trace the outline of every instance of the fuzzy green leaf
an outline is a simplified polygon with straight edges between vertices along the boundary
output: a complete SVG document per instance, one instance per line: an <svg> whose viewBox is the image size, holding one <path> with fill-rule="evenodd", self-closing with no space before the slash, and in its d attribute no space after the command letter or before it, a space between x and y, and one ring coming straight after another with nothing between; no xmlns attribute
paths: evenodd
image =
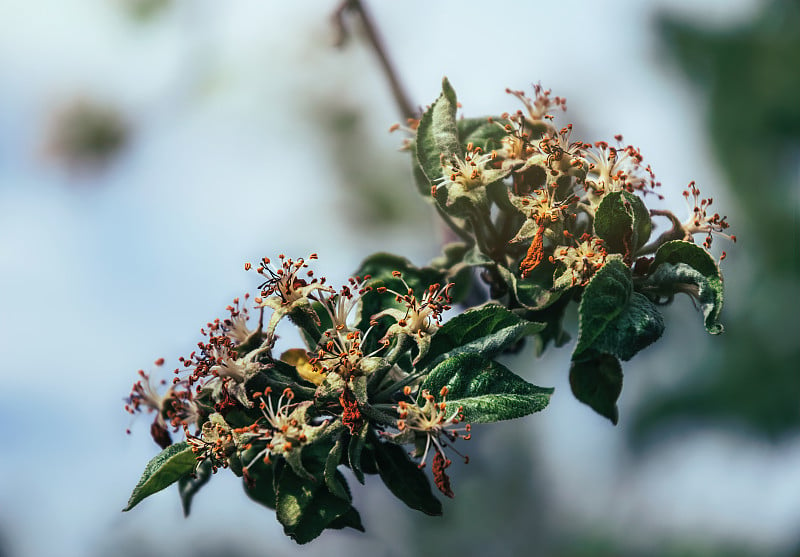
<svg viewBox="0 0 800 557"><path fill-rule="evenodd" d="M709 253L702 247L690 242L677 240L666 243L659 248L650 267L651 273L646 282L646 290L657 297L669 297L680 292L686 293L699 303L704 316L704 325L710 334L721 334L724 329L719 320L723 305L724 295L724 285L719 267Z"/></svg>
<svg viewBox="0 0 800 557"><path fill-rule="evenodd" d="M417 130L416 144L417 158L421 168L431 184L435 183L443 174L441 162L442 157L448 158L454 155L463 158L463 148L460 142L456 120L457 104L456 94L448 80L444 77L442 85L442 92L438 98L423 115Z"/></svg>
<svg viewBox="0 0 800 557"><path fill-rule="evenodd" d="M293 472L291 468L285 467L278 482L276 502L276 514L279 521L284 526L284 532L299 544L304 544L318 537L333 521L349 512L352 507L349 501L341 498L329 491L325 482L310 481L299 476ZM346 487L346 482L341 473L337 472L336 479Z"/></svg>
<svg viewBox="0 0 800 557"><path fill-rule="evenodd" d="M185 518L190 515L191 506L194 495L208 482L212 474L212 465L210 459L206 459L198 464L194 474L187 475L180 478L178 482L179 493Z"/></svg>
<svg viewBox="0 0 800 557"><path fill-rule="evenodd" d="M459 353L468 352L480 353L489 359L515 344L523 337L539 332L545 327L541 324L529 322L500 305L491 304L465 311L445 323L433 336L430 347L426 355L417 365L418 369L425 369Z"/></svg>
<svg viewBox="0 0 800 557"><path fill-rule="evenodd" d="M351 435L348 447L348 459L350 467L358 481L364 485L364 474L361 468L361 456L369 431L369 422L365 421L356 435Z"/></svg>
<svg viewBox="0 0 800 557"><path fill-rule="evenodd" d="M670 296L680 292L686 293L699 304L704 316L704 324L707 331L712 334L719 334L723 332L724 328L719 320L723 302L723 282L718 278L705 276L687 264L680 263L675 265L669 264L662 264L649 276L646 284L649 289L649 293L661 296Z"/></svg>
<svg viewBox="0 0 800 557"><path fill-rule="evenodd" d="M675 240L666 243L659 247L655 255L655 259L650 266L650 270L654 270L663 263L676 264L682 263L690 266L705 276L710 277L722 278L720 270L718 266L707 250L700 246L691 242L679 240Z"/></svg>
<svg viewBox="0 0 800 557"><path fill-rule="evenodd" d="M612 354L625 361L629 360L637 353L657 340L663 334L664 326L663 317L654 304L645 296L637 292L633 292L630 298L618 316L610 322L596 338L593 344L593 349L603 353Z"/></svg>
<svg viewBox="0 0 800 557"><path fill-rule="evenodd" d="M349 527L357 530L361 532L365 531L364 527L361 520L360 515L355 508L351 507L347 512L333 520L327 527L329 529L341 529Z"/></svg>
<svg viewBox="0 0 800 557"><path fill-rule="evenodd" d="M243 484L246 495L251 499L273 510L276 508L276 486L279 475L277 468L283 466L283 463L279 464L273 463L266 464L262 459L258 459L248 470L248 474Z"/></svg>
<svg viewBox="0 0 800 557"><path fill-rule="evenodd" d="M572 362L569 379L574 396L580 401L588 405L598 413L607 418L616 426L618 419L618 410L616 402L621 392L623 378L621 366L617 358L609 354L593 353L590 357L577 361Z"/></svg>
<svg viewBox="0 0 800 557"><path fill-rule="evenodd" d="M348 491L343 488L342 484L338 481L337 468L341 462L345 443L342 435L337 440L330 452L326 460L324 471L324 478L326 485L331 492L341 498L350 501L350 495Z"/></svg>
<svg viewBox="0 0 800 557"><path fill-rule="evenodd" d="M613 321L622 313L630 298L633 288L630 269L624 264L619 256L611 256L607 262L592 278L584 290L579 307L579 331L578 342L572 356L573 360L577 360L581 354L592 347L597 339L609 325Z"/></svg>
<svg viewBox="0 0 800 557"><path fill-rule="evenodd" d="M476 353L461 353L440 363L428 375L421 386L437 398L443 387L448 387L447 404L447 413L463 408L464 421L484 423L517 418L545 409L554 389L538 387L527 382L502 365Z"/></svg>
<svg viewBox="0 0 800 557"><path fill-rule="evenodd" d="M401 282L392 276L393 271L400 271L403 278L410 287L415 290L426 288L432 284L444 282L445 271L429 267L417 267L406 258L385 252L379 252L371 255L362 261L356 274L361 277L370 275L374 281L379 280L386 282L388 287L404 290Z"/></svg>
<svg viewBox="0 0 800 557"><path fill-rule="evenodd" d="M638 352L660 338L664 329L663 317L653 303L645 296L632 290L631 272L621 261L619 256L615 256L593 277L583 294L579 309L579 340L572 356L573 360L582 360L584 352L596 352L610 354L628 361Z"/></svg>
<svg viewBox="0 0 800 557"><path fill-rule="evenodd" d="M457 126L461 143L464 145L471 143L476 147L480 147L485 153L502 147L502 139L508 134L500 122L484 117L482 118L462 118L457 121Z"/></svg>
<svg viewBox="0 0 800 557"><path fill-rule="evenodd" d="M433 495L429 480L422 470L411 460L403 448L395 444L378 442L374 445L376 465L381 478L392 493L404 503L411 508L432 516L440 516L442 512L441 502Z"/></svg>
<svg viewBox="0 0 800 557"><path fill-rule="evenodd" d="M638 248L645 244L649 238L652 228L652 224L648 209L639 197L629 192L621 191L610 193L604 197L596 211L594 222L595 234L605 241L605 245L609 252L622 254L627 257L632 257Z"/></svg>
<svg viewBox="0 0 800 557"><path fill-rule="evenodd" d="M123 512L130 510L147 497L167 487L193 472L197 464L195 456L187 442L184 441L171 445L165 449L148 463L139 481L135 487Z"/></svg>

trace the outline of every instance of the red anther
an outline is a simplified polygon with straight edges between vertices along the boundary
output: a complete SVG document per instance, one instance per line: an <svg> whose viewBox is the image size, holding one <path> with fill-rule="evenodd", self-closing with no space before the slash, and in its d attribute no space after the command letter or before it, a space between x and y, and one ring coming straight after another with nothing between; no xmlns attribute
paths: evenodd
<svg viewBox="0 0 800 557"><path fill-rule="evenodd" d="M411 387L407 385L407 386L404 387L403 392L405 396L410 396L410 395L412 391Z"/></svg>
<svg viewBox="0 0 800 557"><path fill-rule="evenodd" d="M388 131L391 133L399 129L400 127L401 126L397 123L396 123L391 126L390 127Z"/></svg>
<svg viewBox="0 0 800 557"><path fill-rule="evenodd" d="M400 278L402 275L403 274L399 271L395 271L397 270L393 271L392 272L392 276L396 278Z"/></svg>
<svg viewBox="0 0 800 557"><path fill-rule="evenodd" d="M165 361L164 358L159 358L154 362L156 366L161 366L163 365Z"/></svg>

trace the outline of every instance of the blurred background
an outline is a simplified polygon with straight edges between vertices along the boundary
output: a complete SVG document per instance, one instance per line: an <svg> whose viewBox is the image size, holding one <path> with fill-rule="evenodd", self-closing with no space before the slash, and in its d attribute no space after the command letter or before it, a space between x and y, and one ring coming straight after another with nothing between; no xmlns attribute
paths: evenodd
<svg viewBox="0 0 800 557"><path fill-rule="evenodd" d="M386 130L401 119L378 63L355 21L345 20L352 35L338 49L334 1L86 0L31 2L7 0L0 3L0 433L0 557L68 556L405 555L679 556L800 555L800 191L800 5L794 0L637 0L541 3L405 0L367 3L413 104L423 106L435 100L444 74L452 81L467 116L494 114L518 108L504 88L527 89L537 81L568 99L569 112L556 123L575 122L575 137L593 142L619 133L642 150L663 185L664 206L686 215L681 192L693 178L731 223L740 243L714 246L727 251L725 335L709 338L688 298L668 308L664 340L626 364L618 428L572 398L567 379L569 347L535 358L530 348L505 362L530 381L557 389L548 410L522 420L475 428L468 466L453 466L455 501L446 501L444 518L416 517L373 478L353 492L368 533L330 532L301 549L283 535L273 513L250 502L233 474L219 473L195 500L192 516L184 520L176 490L166 490L125 515L120 512L146 463L158 450L149 437L147 418L131 420L121 407L137 371L163 355L172 366L197 343L200 326L222 314L230 300L258 286L242 266L263 256L319 254L318 273L339 284L372 251L393 251L422 265L437 254L444 237L430 207L416 197L406 153L397 152L402 137Z"/></svg>

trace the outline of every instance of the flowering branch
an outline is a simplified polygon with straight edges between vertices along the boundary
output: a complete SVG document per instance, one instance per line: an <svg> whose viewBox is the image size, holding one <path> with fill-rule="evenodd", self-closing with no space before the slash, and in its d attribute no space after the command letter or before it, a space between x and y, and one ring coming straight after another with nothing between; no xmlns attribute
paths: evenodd
<svg viewBox="0 0 800 557"><path fill-rule="evenodd" d="M712 335L722 332L723 281L718 262L709 252L713 235L733 241L726 218L708 210L713 200L702 198L693 182L684 193L691 213L683 223L668 210L648 208L644 201L661 200L654 174L639 150L616 137L615 144L571 140L572 126L555 127L553 112L566 110L566 101L537 85L531 97L509 90L523 108L491 117L459 118L455 89L444 78L441 95L407 131L417 189L463 241L444 247L442 256L421 268L398 256L379 252L367 258L347 284L335 289L311 267L318 256L294 259L281 255L244 268L259 275L256 297L245 296L227 307L228 316L206 324L196 350L180 359L171 381L151 382L152 375L141 370L126 403L127 412L152 414L151 435L162 451L149 462L125 509L176 482L187 513L195 493L219 470L230 469L252 499L274 510L287 535L299 543L310 542L326 529L364 529L341 467L348 468L361 484L368 474L379 476L389 490L411 508L435 516L443 511L424 469L430 461L432 485L449 498L456 493L447 471L453 454L468 461L460 449L472 436L472 425L521 418L546 409L554 389L534 385L495 360L530 339L540 350L565 344L564 315L571 303L578 303L579 324L568 375L574 396L616 424L623 377L622 364L660 338L666 324L658 308L685 292L702 312L704 325ZM402 111L412 114L361 2L349 0L336 13L340 23L347 9L359 15L389 77ZM297 327L296 345L277 356L275 329L285 317ZM493 299L484 304L463 307L479 276ZM673 227L651 242L654 217L667 217ZM259 311L258 324L251 329L250 314ZM443 315L462 303L449 321Z"/></svg>

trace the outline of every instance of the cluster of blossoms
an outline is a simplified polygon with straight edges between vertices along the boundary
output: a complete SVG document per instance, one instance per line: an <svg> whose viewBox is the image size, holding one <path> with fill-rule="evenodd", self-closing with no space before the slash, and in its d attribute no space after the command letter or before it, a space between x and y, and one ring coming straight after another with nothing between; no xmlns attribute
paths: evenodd
<svg viewBox="0 0 800 557"><path fill-rule="evenodd" d="M303 470L300 455L304 447L328 436L327 443L345 428L350 437L362 435L368 422L374 433L398 445L415 443L415 439L389 434L393 431L420 431L436 446L434 481L446 495L453 495L444 469L450 461L444 458L445 438L451 441L458 437L448 428L458 422L457 413L443 418L445 389L439 404L425 391L418 395L419 375L398 362L405 353L416 362L424 357L450 303L450 285L433 284L415 291L397 270L383 280L373 280L370 275L354 277L337 291L315 276L305 259L294 260L281 255L277 268L265 257L254 270L265 278L255 299L247 295L227 307L228 317L210 322L200 332L205 338L189 356L180 358L183 368L175 369L175 379L162 395L143 370L127 401L126 410L132 414L146 412L156 415L150 432L163 449L173 444L167 428L182 432L198 462L209 461L213 471L230 467L251 481L250 470L282 458ZM280 358L274 358L275 328L284 316L296 323L308 346L284 351ZM365 315L364 297L383 302L381 310ZM248 323L252 309L260 313L257 328L250 328ZM420 467L424 466L429 451L422 452ZM264 326L264 309L273 311ZM420 408L414 402L418 397L425 402ZM419 409L409 418L405 418L410 409ZM162 391L168 383L162 379Z"/></svg>
<svg viewBox="0 0 800 557"><path fill-rule="evenodd" d="M378 474L391 492L410 507L432 515L442 513L424 469L430 461L434 486L452 498L448 453L464 457L453 444L471 438L471 424L520 418L546 408L553 390L524 381L494 358L534 336L537 350L565 343L564 316L569 302L578 302L579 328L569 370L573 395L616 424L618 417L616 402L622 382L622 363L662 336L664 321L657 307L686 292L698 302L707 331L721 333L722 275L709 250L713 234L733 240L726 217L708 211L713 201L702 197L693 182L685 193L692 214L683 222L668 211L647 208L643 200L663 198L655 192L660 185L638 149L615 137L616 145L573 141L571 125L556 129L551 111L567 109L565 100L536 85L532 99L520 91L507 91L521 101L525 109L491 118L456 119L458 101L446 79L441 97L408 127L418 188L462 241L445 246L443 255L421 269L392 254L376 254L366 259L348 283L336 290L308 266L318 257L265 259L244 266L260 275L259 295L237 299L227 307L228 317L210 322L200 331L204 339L159 388L143 370L126 403L127 412L154 414L150 433L163 452L150 462L126 509L168 484L177 480L185 509L211 474L225 468L242 478L248 496L274 510L286 533L302 544L329 528L363 528L340 467L347 467L362 484L365 474ZM303 345L276 353L277 326L286 318L296 326ZM672 227L652 241L653 217L666 217ZM443 317L456 303L482 298L447 322ZM693 242L696 234L706 235L701 247ZM250 312L259 312L256 326L250 324ZM175 433L182 433L184 441L172 442Z"/></svg>
<svg viewBox="0 0 800 557"><path fill-rule="evenodd" d="M735 237L723 233L729 227L726 218L706 212L712 199L702 199L693 181L683 196L694 199L690 217L683 223L667 211L653 210L643 216L649 222L651 216L667 216L674 227L654 244L645 245L647 238L626 238L624 244L610 249L593 224L603 201L613 194L637 194L663 199L656 191L660 184L638 148L623 144L622 135L615 136L616 146L602 140L592 143L572 141L572 125L556 129L552 110L566 111L566 101L537 85L532 99L520 91L506 90L523 102L525 110L502 114L499 119L487 118L483 125L470 123L463 125L479 129L480 133L474 131L462 154L441 155L441 174L437 178L435 169L427 175L433 184L432 197L464 233L475 237L478 244L487 245L482 250L499 264L510 267L513 274L526 278L534 274L543 262L554 265L553 281L543 286L556 289L586 284L605 262L609 253L619 253L630 267L637 258L653 253L664 242L674 239L693 241L694 234L707 234L703 247L710 248L712 233L735 241Z"/></svg>

